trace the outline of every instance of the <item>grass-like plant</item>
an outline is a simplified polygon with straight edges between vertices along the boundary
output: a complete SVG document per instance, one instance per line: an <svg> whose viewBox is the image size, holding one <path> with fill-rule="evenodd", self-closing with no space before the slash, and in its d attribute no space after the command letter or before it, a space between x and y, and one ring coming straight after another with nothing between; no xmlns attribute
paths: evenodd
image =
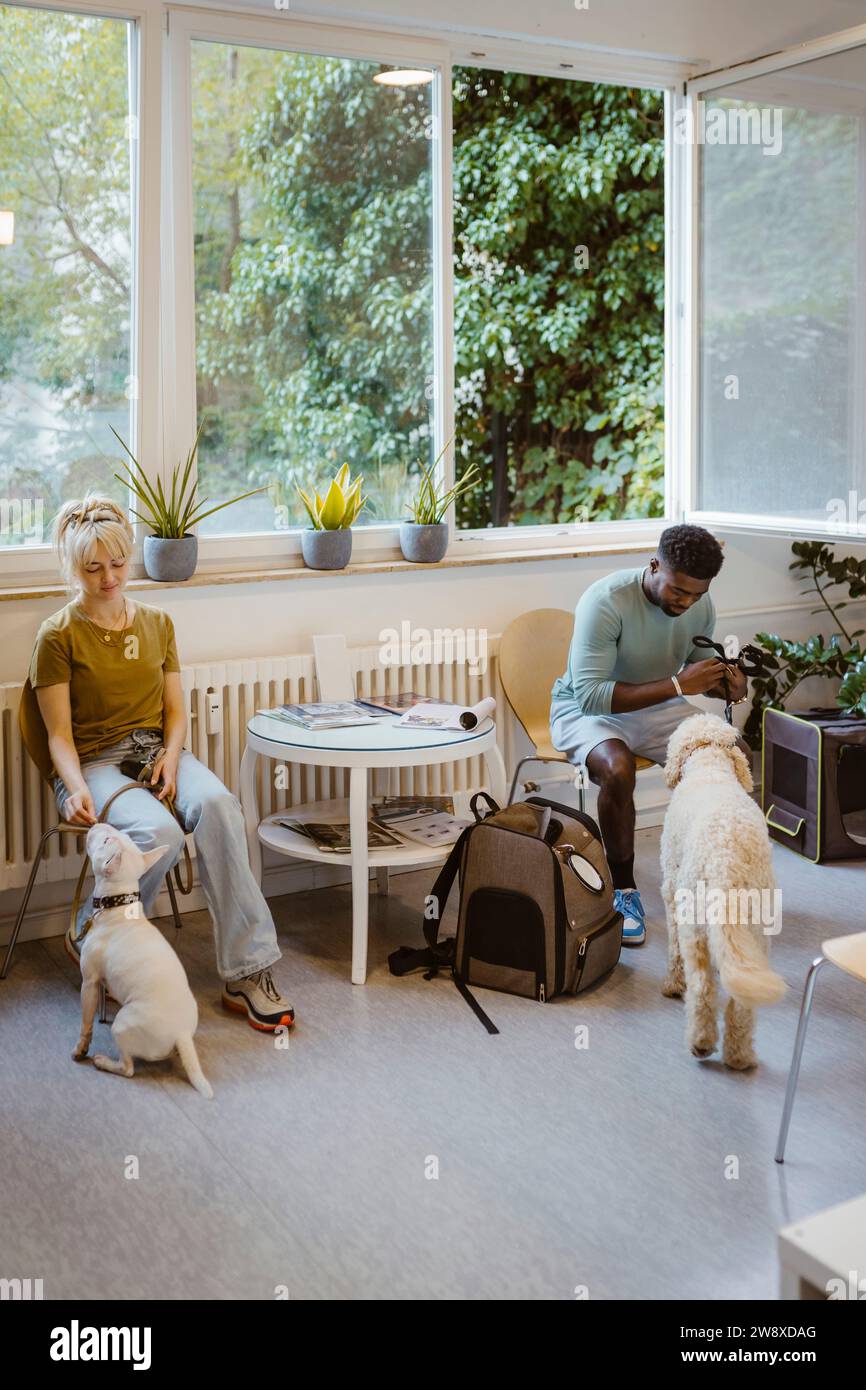
<svg viewBox="0 0 866 1390"><path fill-rule="evenodd" d="M313 530L330 530L349 529L368 500L361 494L363 482L362 474L351 479L350 465L346 462L331 481L324 498L315 489L312 498L296 484L296 489L308 514Z"/></svg>
<svg viewBox="0 0 866 1390"><path fill-rule="evenodd" d="M137 475L122 459L121 464L129 475L125 478L115 473L115 478L131 488L147 515L143 515L133 507L129 508L133 515L151 527L154 535L164 539L181 538L188 533L190 527L223 508L268 489L264 486L218 504L205 511L200 510L209 499L196 500L197 480L189 478L196 455L204 422L199 425L194 442L184 463L176 465L172 472L170 492L166 498L161 478L157 475L155 487L146 476L142 467L118 432L112 427L112 431L138 471Z"/></svg>
<svg viewBox="0 0 866 1390"><path fill-rule="evenodd" d="M427 467L419 459L420 478L417 494L407 504L410 515L407 519L416 525L432 525L441 523L452 503L461 495L477 485L482 477L477 464L472 463L459 481L446 491L443 482L436 478L437 465L452 441L448 440L431 466Z"/></svg>

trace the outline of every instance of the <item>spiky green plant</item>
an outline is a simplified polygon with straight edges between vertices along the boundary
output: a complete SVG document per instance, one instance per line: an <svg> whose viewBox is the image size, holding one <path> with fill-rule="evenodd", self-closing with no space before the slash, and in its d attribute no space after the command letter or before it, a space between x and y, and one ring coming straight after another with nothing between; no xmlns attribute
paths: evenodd
<svg viewBox="0 0 866 1390"><path fill-rule="evenodd" d="M472 463L458 482L445 492L443 483L435 477L437 465L452 441L448 440L431 466L427 467L419 459L418 464L421 475L417 492L413 500L407 503L410 514L408 520L419 525L439 524L456 498L478 485L482 477L477 464Z"/></svg>
<svg viewBox="0 0 866 1390"><path fill-rule="evenodd" d="M112 431L138 471L138 475L121 459L121 464L129 476L124 478L115 473L115 478L131 488L148 515L143 515L134 508L130 507L132 514L151 527L154 535L161 538L180 538L187 534L190 527L223 508L267 489L263 486L212 507L206 511L199 510L209 499L196 500L197 480L190 481L190 475L196 455L203 426L200 424L192 447L189 451L185 463L176 465L172 472L170 494L166 497L161 478L157 475L155 487L146 476L142 467L118 432L112 427Z"/></svg>
<svg viewBox="0 0 866 1390"><path fill-rule="evenodd" d="M345 463L331 482L323 499L316 489L312 498L296 484L296 489L308 514L312 528L318 530L336 530L349 528L367 502L367 497L361 495L363 479L360 474L354 479L350 479L350 465Z"/></svg>

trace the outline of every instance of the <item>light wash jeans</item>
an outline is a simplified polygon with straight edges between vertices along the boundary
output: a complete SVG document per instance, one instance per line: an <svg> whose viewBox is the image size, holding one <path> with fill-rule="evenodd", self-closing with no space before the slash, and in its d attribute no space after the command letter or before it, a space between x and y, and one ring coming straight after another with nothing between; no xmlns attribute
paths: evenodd
<svg viewBox="0 0 866 1390"><path fill-rule="evenodd" d="M266 901L250 869L244 822L240 803L212 771L187 750L180 751L174 805L187 831L193 834L200 880L213 921L218 973L225 980L236 980L274 964L281 957L274 923ZM167 872L180 859L185 837L177 820L155 794L143 787L140 791L124 793L109 808L106 822L128 834L142 851L166 843L171 850L144 873L139 885L144 913L150 915ZM118 787L135 781L120 772L120 762L142 749L158 748L163 740L159 730L135 730L120 742L81 762L81 771L93 798L97 816L108 798ZM69 792L60 777L53 778L59 813ZM92 892L78 913L78 930L93 912Z"/></svg>

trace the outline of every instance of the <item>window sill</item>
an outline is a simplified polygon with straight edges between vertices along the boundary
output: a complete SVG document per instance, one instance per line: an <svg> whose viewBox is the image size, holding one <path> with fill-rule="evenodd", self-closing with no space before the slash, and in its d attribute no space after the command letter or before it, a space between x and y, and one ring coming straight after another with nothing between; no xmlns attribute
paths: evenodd
<svg viewBox="0 0 866 1390"><path fill-rule="evenodd" d="M342 570L312 570L301 564L289 567L233 569L222 568L200 569L188 580L172 582L155 581L145 576L128 579L127 591L136 592L225 585L348 577L355 579L368 575L387 573L425 573L482 566L545 561L561 561L593 556L645 553L653 548L653 541L644 539L628 541L603 541L596 544L577 542L572 546L507 549L464 555L448 555L441 562L422 564L406 561L402 557L352 563ZM0 587L0 601L68 596L65 587L57 579Z"/></svg>

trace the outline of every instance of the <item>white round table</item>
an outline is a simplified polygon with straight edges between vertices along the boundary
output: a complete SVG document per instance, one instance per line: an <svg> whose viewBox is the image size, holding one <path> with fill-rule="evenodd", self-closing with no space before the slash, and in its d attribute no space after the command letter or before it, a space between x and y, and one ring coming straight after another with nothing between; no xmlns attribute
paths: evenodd
<svg viewBox="0 0 866 1390"><path fill-rule="evenodd" d="M397 715L378 718L374 724L312 732L265 715L256 715L248 721L246 746L240 765L240 800L244 814L251 869L261 885L262 871L261 843L285 855L331 864L351 863L353 928L351 977L354 984L365 983L367 964L369 869L411 864L438 864L446 851L421 844L372 849L368 847L368 770L439 764L477 756L485 757L491 794L500 805L506 804L506 771L497 743L495 723L488 718L472 731L445 731L400 725ZM348 809L351 853L338 855L319 850L307 837L275 823L280 819L326 819L340 809L334 802L292 807L260 821L255 772L258 755L282 761L350 770Z"/></svg>

